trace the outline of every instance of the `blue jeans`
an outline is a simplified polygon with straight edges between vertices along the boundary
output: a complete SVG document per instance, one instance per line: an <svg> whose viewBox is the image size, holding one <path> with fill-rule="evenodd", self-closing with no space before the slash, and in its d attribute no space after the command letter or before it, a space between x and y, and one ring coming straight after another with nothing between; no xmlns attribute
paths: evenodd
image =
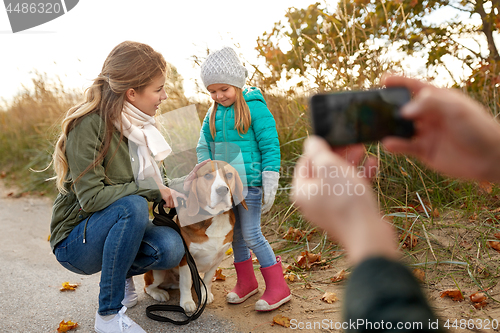
<svg viewBox="0 0 500 333"><path fill-rule="evenodd" d="M261 187L248 187L248 192L245 201L248 207L247 211L240 203L233 209L236 218L232 245L234 256L234 262L243 262L251 258L250 248L256 256L262 268L268 267L276 264L276 257L270 245L263 235L261 229L261 217L262 195Z"/></svg>
<svg viewBox="0 0 500 333"><path fill-rule="evenodd" d="M184 255L184 246L180 235L174 230L168 227L153 225L149 218L148 205L146 199L140 196L133 195L119 199L104 209L93 214L74 228L67 238L57 245L55 252L56 257L62 266L75 273L89 275L101 271L98 314L105 316L117 313L122 307L121 301L124 297L125 281L127 277L142 274L152 269L157 270L167 269L177 266Z"/></svg>

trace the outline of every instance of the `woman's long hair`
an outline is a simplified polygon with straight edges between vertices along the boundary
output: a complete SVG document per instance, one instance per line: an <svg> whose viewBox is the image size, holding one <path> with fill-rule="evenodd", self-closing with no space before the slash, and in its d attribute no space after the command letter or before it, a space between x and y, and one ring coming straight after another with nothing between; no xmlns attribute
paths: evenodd
<svg viewBox="0 0 500 333"><path fill-rule="evenodd" d="M90 87L86 89L84 101L68 110L62 122L62 132L56 144L53 156L54 167L56 174L56 185L60 193L67 194L66 183L76 182L82 176L102 161L108 152L113 132L115 131L114 123L118 121L121 125L121 114L125 99L126 91L131 88L139 92L152 81L161 75L166 75L167 65L162 55L154 50L149 46L138 42L125 41L114 48L106 59L101 72ZM99 153L94 162L90 165L75 179L70 179L68 172L68 162L66 156L66 144L69 133L83 117L92 113L99 113L105 124L105 132L104 141L99 149ZM120 134L120 141L124 136Z"/></svg>
<svg viewBox="0 0 500 333"><path fill-rule="evenodd" d="M235 128L240 135L246 133L250 127L251 121L251 116L249 108L244 98L241 88L235 87L234 88L236 91L236 99L234 105ZM215 124L215 116L218 105L218 103L214 101L209 120L209 125L212 138L215 138L216 131Z"/></svg>

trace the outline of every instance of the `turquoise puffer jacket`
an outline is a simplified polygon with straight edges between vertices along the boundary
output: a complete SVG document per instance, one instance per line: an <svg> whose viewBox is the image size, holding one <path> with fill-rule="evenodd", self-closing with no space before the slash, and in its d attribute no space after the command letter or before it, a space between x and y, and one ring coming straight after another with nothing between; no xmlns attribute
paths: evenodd
<svg viewBox="0 0 500 333"><path fill-rule="evenodd" d="M248 105L251 115L251 124L249 130L243 134L239 134L235 127L234 106L226 107L219 105L216 111L215 125L216 129L215 139L211 136L209 123L211 108L207 113L203 123L197 148L198 163L207 159L218 160L223 160L230 163L239 173L245 186L262 186L262 171L269 171L279 172L281 160L279 143L275 121L260 90L251 86L243 91L244 98Z"/></svg>

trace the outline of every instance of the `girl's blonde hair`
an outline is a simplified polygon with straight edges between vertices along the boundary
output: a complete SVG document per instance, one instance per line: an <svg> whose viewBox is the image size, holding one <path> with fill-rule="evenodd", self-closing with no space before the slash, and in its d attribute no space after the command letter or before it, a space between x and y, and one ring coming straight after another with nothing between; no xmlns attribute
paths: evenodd
<svg viewBox="0 0 500 333"><path fill-rule="evenodd" d="M234 105L235 128L240 135L246 133L250 127L251 121L251 116L249 108L244 98L241 88L236 87L232 86L236 91L236 97ZM215 116L218 105L218 103L214 101L209 120L209 125L212 138L215 138L216 131L215 124Z"/></svg>
<svg viewBox="0 0 500 333"><path fill-rule="evenodd" d="M131 88L139 92L160 75L166 75L167 64L162 55L154 50L148 45L136 42L126 41L116 46L107 57L100 73L91 86L85 90L85 97L84 101L68 110L62 122L62 132L56 144L53 156L54 167L56 174L56 185L60 193L66 194L68 192L65 185L72 182L74 183L103 160L108 152L113 132L115 131L114 122L119 122L121 127L121 114L125 100L126 91ZM68 171L68 162L66 156L66 145L68 134L78 123L83 117L92 113L99 113L105 124L105 132L104 141L99 149L99 153L94 162L90 165L74 180L70 178ZM120 140L124 139L120 130Z"/></svg>

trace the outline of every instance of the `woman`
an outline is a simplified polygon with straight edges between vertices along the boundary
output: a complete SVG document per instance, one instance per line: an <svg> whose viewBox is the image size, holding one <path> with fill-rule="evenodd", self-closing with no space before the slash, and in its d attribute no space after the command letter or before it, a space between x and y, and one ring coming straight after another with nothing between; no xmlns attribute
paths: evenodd
<svg viewBox="0 0 500 333"><path fill-rule="evenodd" d="M70 271L81 274L93 274L101 271L99 305L95 323L95 332L145 332L125 314L126 308L138 303L132 277L152 269L161 270L177 266L185 253L180 235L171 228L154 226L149 220L148 201L158 202L164 199L167 207L175 207L176 198L184 195L163 185L162 176L156 163L168 155L171 149L155 126L154 115L161 102L167 98L164 88L167 65L162 55L145 44L127 41L120 44L113 49L105 61L101 72L86 93L85 101L69 110L62 122L62 133L57 143L53 157L59 194L54 202L51 226L51 245L58 261Z"/></svg>

